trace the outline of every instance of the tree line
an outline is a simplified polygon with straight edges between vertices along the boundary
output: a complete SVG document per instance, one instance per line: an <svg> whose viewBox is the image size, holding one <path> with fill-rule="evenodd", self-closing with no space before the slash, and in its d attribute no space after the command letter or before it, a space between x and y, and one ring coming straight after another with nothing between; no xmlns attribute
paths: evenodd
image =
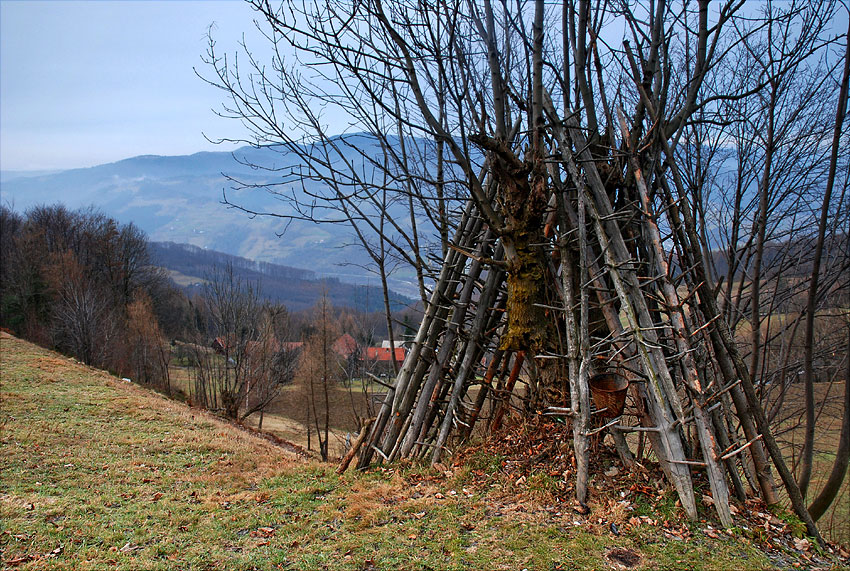
<svg viewBox="0 0 850 571"><path fill-rule="evenodd" d="M363 348L377 342L384 334L382 317L347 308L334 308L325 294L312 309L291 313L284 305L266 298L259 280L247 278L226 258L222 264L210 263L204 273L202 285L187 294L173 283L152 257L147 237L135 224L121 224L94 209L70 210L61 205L38 206L20 214L6 207L0 208L0 325L12 333L68 355L84 363L156 389L242 423L255 414L262 430L265 411L280 397L283 387L296 385L287 398L300 402L298 418L308 436L308 449L315 438L321 457L329 459L330 425L340 425L338 416L352 417L356 429L369 414L370 401L365 394ZM174 378L175 371L189 372L189 386ZM335 349L333 344L346 332L349 345ZM349 393L342 403L336 394L343 388Z"/></svg>
<svg viewBox="0 0 850 571"><path fill-rule="evenodd" d="M0 273L0 324L20 336L72 356L84 363L166 390L169 385L169 349L165 339L181 329L180 317L183 300L162 271L151 265L145 234L133 224L121 224L94 209L70 210L60 205L34 207L21 215L4 206L0 208L0 231L2 235L2 269Z"/></svg>

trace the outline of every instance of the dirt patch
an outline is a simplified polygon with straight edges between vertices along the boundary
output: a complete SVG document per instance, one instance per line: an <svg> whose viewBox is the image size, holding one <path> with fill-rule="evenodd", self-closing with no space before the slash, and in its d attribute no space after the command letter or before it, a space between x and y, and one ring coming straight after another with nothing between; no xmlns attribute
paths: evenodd
<svg viewBox="0 0 850 571"><path fill-rule="evenodd" d="M638 566L641 561L641 556L636 552L630 549L618 548L614 548L607 552L605 557L612 564L620 568L630 569Z"/></svg>

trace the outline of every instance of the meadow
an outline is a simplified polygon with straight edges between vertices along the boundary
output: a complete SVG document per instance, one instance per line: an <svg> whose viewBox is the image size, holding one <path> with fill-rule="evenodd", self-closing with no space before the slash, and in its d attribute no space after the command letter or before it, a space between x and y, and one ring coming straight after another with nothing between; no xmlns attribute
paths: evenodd
<svg viewBox="0 0 850 571"><path fill-rule="evenodd" d="M770 569L795 563L805 566L818 559L818 553L789 550L762 551L753 534L716 532L709 521L683 523L675 520L677 508L671 502L665 515L648 516L639 501L599 495L591 505L593 512L587 518L554 501L543 483L531 488L503 478L494 478L490 456L474 457L465 465L431 468L411 463L337 476L332 465L302 458L239 427L36 346L2 334L2 449L0 493L2 562L5 568L38 569L348 569L570 569L639 567L649 569Z"/></svg>

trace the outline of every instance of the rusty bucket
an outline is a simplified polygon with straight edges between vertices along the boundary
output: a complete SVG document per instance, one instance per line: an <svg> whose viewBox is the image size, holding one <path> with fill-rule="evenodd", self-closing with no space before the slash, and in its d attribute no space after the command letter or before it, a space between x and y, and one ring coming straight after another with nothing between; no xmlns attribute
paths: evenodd
<svg viewBox="0 0 850 571"><path fill-rule="evenodd" d="M623 413L629 381L621 375L616 373L603 373L595 375L589 379L589 384L594 404L602 417L611 418L619 416Z"/></svg>

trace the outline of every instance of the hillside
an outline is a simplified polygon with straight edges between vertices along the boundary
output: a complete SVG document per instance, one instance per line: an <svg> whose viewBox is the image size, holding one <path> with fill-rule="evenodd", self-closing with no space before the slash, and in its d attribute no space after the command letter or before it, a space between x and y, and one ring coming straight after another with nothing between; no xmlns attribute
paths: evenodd
<svg viewBox="0 0 850 571"><path fill-rule="evenodd" d="M712 529L710 521L688 526L677 521L673 504L657 512L641 511L653 503L598 495L589 517L579 516L566 505L557 505L546 491L552 477L544 473L516 482L496 477L511 470L500 456L467 454L463 464L436 471L415 466L380 468L365 474L334 475L333 466L299 460L293 454L222 421L3 333L0 345L2 376L2 441L0 495L3 525L0 543L4 568L37 569L417 569L742 569L747 570L831 565L810 551L777 550L767 555L755 547L758 532L743 540ZM741 520L739 531L756 528L753 521Z"/></svg>
<svg viewBox="0 0 850 571"><path fill-rule="evenodd" d="M254 187L274 181L280 194L297 196L306 203L312 202L311 196L328 192L322 183L304 178L282 183L287 170L298 167L296 158L279 148L267 147L260 149L244 147L231 152L204 152L183 156L139 156L99 166L55 172L0 172L0 201L20 212L37 205L61 202L72 209L94 206L123 223L135 222L154 241L185 243L259 261L309 269L321 277L332 277L348 283L380 285L377 275L365 269L371 262L347 224L317 224L308 221L282 219L274 215L292 215L294 211L288 202L259 188L235 190L231 177ZM415 296L418 291L413 270L400 267L390 275L390 287L408 296ZM351 149L357 148L371 154L376 141L360 135L347 135L346 140L347 158L365 168L362 157ZM255 218L221 203L225 194L231 201L262 214ZM391 205L390 212L396 212L401 228L409 228L409 217L403 208ZM267 171L251 168L246 163L262 165L274 170ZM417 222L423 229L429 222L424 218ZM317 213L316 217L332 216L332 213Z"/></svg>
<svg viewBox="0 0 850 571"><path fill-rule="evenodd" d="M333 307L347 307L366 312L383 311L383 294L380 287L347 283L335 278L319 278L315 272L268 262L260 262L212 250L208 250L187 244L178 244L167 242L151 242L150 247L151 257L155 264L168 270L175 282L189 292L199 288L206 277L217 267L222 268L226 264L232 264L235 274L245 282L260 282L262 296L266 298L282 303L290 310L297 311L314 307L325 289ZM391 303L394 311L411 305L414 301L391 291Z"/></svg>

